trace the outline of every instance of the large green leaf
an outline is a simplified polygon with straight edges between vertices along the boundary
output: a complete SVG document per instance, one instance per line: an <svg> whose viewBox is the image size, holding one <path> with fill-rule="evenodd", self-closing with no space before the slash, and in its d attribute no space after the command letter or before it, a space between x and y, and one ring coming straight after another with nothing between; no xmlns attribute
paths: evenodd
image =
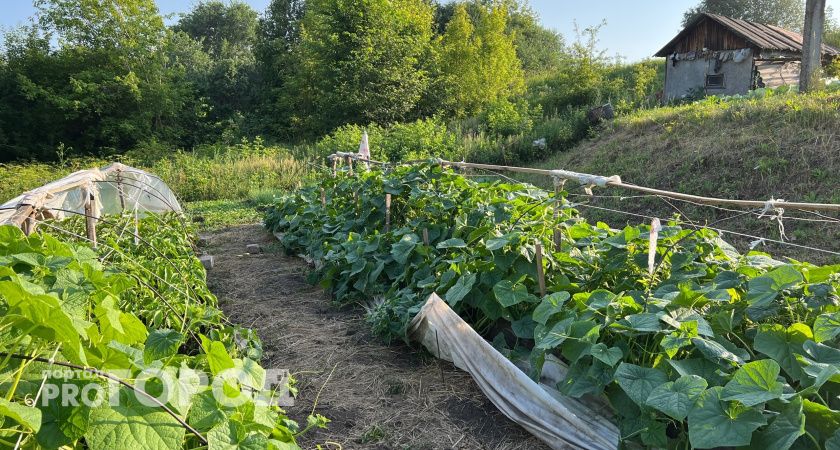
<svg viewBox="0 0 840 450"><path fill-rule="evenodd" d="M747 406L753 406L782 397L784 385L777 380L780 372L780 365L771 359L766 359L748 363L737 370L732 379L723 389L723 400L736 400Z"/></svg>
<svg viewBox="0 0 840 450"><path fill-rule="evenodd" d="M570 297L568 292L563 291L561 292L553 293L546 296L535 309L533 313L533 318L535 322L545 325L552 316L563 311L563 306Z"/></svg>
<svg viewBox="0 0 840 450"><path fill-rule="evenodd" d="M616 370L615 375L615 379L619 385L632 400L637 404L643 406L653 390L662 385L668 381L667 376L662 372L656 369L650 368L646 368L631 364L625 363L621 363Z"/></svg>
<svg viewBox="0 0 840 450"><path fill-rule="evenodd" d="M840 428L830 438L826 440L825 446L825 450L840 450Z"/></svg>
<svg viewBox="0 0 840 450"><path fill-rule="evenodd" d="M549 327L542 325L536 325L534 336L536 345L535 346L536 349L547 350L555 348L564 342L569 337L569 329L574 320L573 318L568 318L553 324Z"/></svg>
<svg viewBox="0 0 840 450"><path fill-rule="evenodd" d="M235 365L233 360L222 343L218 341L212 341L201 335L202 346L206 356L212 375L217 375L221 372L227 369L233 368Z"/></svg>
<svg viewBox="0 0 840 450"><path fill-rule="evenodd" d="M500 249L510 244L519 242L520 235L517 231L513 233L509 233L502 236L501 237L491 238L486 241L486 247L488 250L493 251Z"/></svg>
<svg viewBox="0 0 840 450"><path fill-rule="evenodd" d="M754 278L750 280L748 286L747 301L749 304L747 311L748 316L754 320L761 320L773 314L777 308L772 308L772 303L778 296L780 292L802 282L803 280L802 274L794 267L790 265L783 265L759 277Z"/></svg>
<svg viewBox="0 0 840 450"><path fill-rule="evenodd" d="M407 264L408 259L420 240L420 239L416 234L412 233L403 236L397 243L393 244L391 254L394 259L398 264L403 265Z"/></svg>
<svg viewBox="0 0 840 450"><path fill-rule="evenodd" d="M214 397L212 390L208 389L193 396L193 402L189 412L188 423L200 431L206 431L225 421L228 413L232 412L232 408L220 405Z"/></svg>
<svg viewBox="0 0 840 450"><path fill-rule="evenodd" d="M823 314L817 317L814 323L814 338L817 343L821 342L833 340L840 334L840 312L836 313L830 314Z"/></svg>
<svg viewBox="0 0 840 450"><path fill-rule="evenodd" d="M183 335L173 330L167 329L153 330L148 336L146 340L144 352L144 361L147 363L157 360L167 358L175 354L182 343Z"/></svg>
<svg viewBox="0 0 840 450"><path fill-rule="evenodd" d="M662 330L659 322L659 317L657 314L649 313L641 313L639 314L634 314L626 316L621 323L633 330L643 332L657 332Z"/></svg>
<svg viewBox="0 0 840 450"><path fill-rule="evenodd" d="M62 403L60 396L53 400L47 401L42 397L37 406L41 410L42 416L41 427L36 436L38 443L42 446L48 448L58 448L64 445L68 445L82 437L88 426L89 421L90 409L83 401L77 406ZM74 384L80 393L86 382L81 380L67 380L48 378L47 383L58 387L60 393L65 384Z"/></svg>
<svg viewBox="0 0 840 450"><path fill-rule="evenodd" d="M754 349L770 357L777 362L786 373L796 380L802 379L803 375L803 371L801 365L796 359L795 354L803 354L802 344L806 339L793 325L787 329L779 324L761 326L754 340Z"/></svg>
<svg viewBox="0 0 840 450"><path fill-rule="evenodd" d="M748 445L755 430L767 423L760 410L742 405L736 402L728 402L722 399L723 388L718 386L704 391L698 398L693 409L689 413L688 417L689 431L689 439L692 446L698 448L733 447Z"/></svg>
<svg viewBox="0 0 840 450"><path fill-rule="evenodd" d="M695 402L699 396L707 387L707 381L696 375L685 375L672 382L667 382L655 388L647 399L646 404L666 414L675 419L680 420L685 419L693 407Z"/></svg>
<svg viewBox="0 0 840 450"><path fill-rule="evenodd" d="M246 426L238 422L227 420L212 428L207 434L208 444L208 450L263 450L267 448L268 444L268 440L266 436L262 434L254 432L249 432Z"/></svg>
<svg viewBox="0 0 840 450"><path fill-rule="evenodd" d="M5 398L0 397L0 417L6 417L12 419L16 422L37 433L41 426L42 414L40 410L34 407L30 407L6 400Z"/></svg>
<svg viewBox="0 0 840 450"><path fill-rule="evenodd" d="M756 450L765 450L769 449L780 450L786 450L790 448L799 437L805 434L805 423L806 419L803 410L803 403L801 397L795 396L771 422L766 428L755 434L750 447Z"/></svg>
<svg viewBox="0 0 840 450"><path fill-rule="evenodd" d="M119 404L114 406L106 405L91 410L89 428L85 434L86 442L91 450L135 449L164 450L181 448L185 434L185 430L172 416L158 408L142 405L131 392L121 388Z"/></svg>
<svg viewBox="0 0 840 450"><path fill-rule="evenodd" d="M55 296L46 294L32 294L23 288L20 284L10 281L0 281L0 292L7 299L8 307L4 319L8 321L19 319L23 322L19 324L21 329L33 329L30 333L53 343L62 343L62 353L73 362L83 364L87 362L81 347L80 335L71 318L61 307L58 300Z"/></svg>
<svg viewBox="0 0 840 450"><path fill-rule="evenodd" d="M805 399L803 402L803 411L806 417L806 430L819 441L826 440L840 430L840 411L834 410L822 404Z"/></svg>
<svg viewBox="0 0 840 450"><path fill-rule="evenodd" d="M472 273L464 273L447 292L445 296L445 299L450 306L456 306L471 290L477 279L476 275Z"/></svg>
<svg viewBox="0 0 840 450"><path fill-rule="evenodd" d="M463 248L467 247L466 243L461 239L457 238L451 238L453 239L448 239L437 244L437 249Z"/></svg>
<svg viewBox="0 0 840 450"><path fill-rule="evenodd" d="M623 353L621 349L617 347L612 347L608 348L604 343L597 343L590 348L590 354L596 359L606 364L611 367L618 363L623 358Z"/></svg>
<svg viewBox="0 0 840 450"><path fill-rule="evenodd" d="M529 300L530 295L524 285L520 284L516 284L508 280L502 280L493 286L493 291L497 301L504 307L510 307Z"/></svg>
<svg viewBox="0 0 840 450"><path fill-rule="evenodd" d="M721 344L712 340L701 338L693 338L691 341L704 357L710 361L723 365L738 364L743 364L744 360L739 356L729 350Z"/></svg>

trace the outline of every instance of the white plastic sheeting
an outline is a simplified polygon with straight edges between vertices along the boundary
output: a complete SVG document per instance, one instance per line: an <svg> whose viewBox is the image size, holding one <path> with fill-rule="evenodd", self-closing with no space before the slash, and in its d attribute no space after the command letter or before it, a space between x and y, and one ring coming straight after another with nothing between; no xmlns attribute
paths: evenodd
<svg viewBox="0 0 840 450"><path fill-rule="evenodd" d="M551 387L534 381L507 358L496 350L465 322L444 302L433 293L407 328L410 339L420 342L437 357L453 362L457 367L469 373L487 397L502 413L554 449L566 449L579 448L599 450L610 450L619 447L619 430L609 419L604 407L596 401L588 404L563 396ZM558 361L551 365L555 372L562 372L564 368Z"/></svg>
<svg viewBox="0 0 840 450"><path fill-rule="evenodd" d="M59 219L75 213L84 214L87 199L93 194L92 208L95 216L102 214L117 214L123 211L135 211L139 214L166 212L171 211L180 212L182 209L175 195L161 179L147 172L117 163L101 169L94 169L79 171L14 198L0 206L0 224L21 224L13 219L21 207L30 206L44 216Z"/></svg>

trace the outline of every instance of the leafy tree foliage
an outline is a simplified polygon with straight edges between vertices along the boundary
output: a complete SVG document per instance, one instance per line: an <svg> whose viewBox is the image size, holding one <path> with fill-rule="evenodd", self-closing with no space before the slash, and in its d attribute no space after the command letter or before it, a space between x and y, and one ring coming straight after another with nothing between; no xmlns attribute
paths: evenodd
<svg viewBox="0 0 840 450"><path fill-rule="evenodd" d="M522 92L524 88L524 75L511 36L506 32L507 20L507 11L499 7L489 8L479 7L475 25L465 5L457 5L440 42L439 69L442 98L440 100L446 112L458 117L476 114L494 102Z"/></svg>
<svg viewBox="0 0 840 450"><path fill-rule="evenodd" d="M805 8L803 0L702 0L699 4L684 13L683 25L688 24L699 13L711 13L765 24L776 25L790 30L801 31L804 21Z"/></svg>
<svg viewBox="0 0 840 450"><path fill-rule="evenodd" d="M385 123L409 119L417 114L417 106L429 83L429 76L425 66L431 50L432 34L432 8L425 0L309 0L301 26L300 61L297 84L305 98L311 95L311 100L303 102L300 113L313 116L309 125L321 130L330 129L341 124L361 121ZM304 116L297 120L306 121Z"/></svg>
<svg viewBox="0 0 840 450"><path fill-rule="evenodd" d="M207 117L217 132L238 127L237 118L241 123L242 114L250 109L254 102L256 61L253 49L257 41L258 13L245 3L237 1L227 4L217 0L200 3L179 21L173 30L185 33L191 38L201 43L210 63L191 71L188 78L196 87L200 96L207 101Z"/></svg>
<svg viewBox="0 0 840 450"><path fill-rule="evenodd" d="M481 16L481 12L489 8L503 8L508 12L507 32L513 39L518 57L522 63L522 67L527 75L535 74L558 69L560 65L560 60L565 50L563 36L540 25L538 16L526 3L513 0L470 0L461 2L451 2L438 5L435 20L438 33L443 34L449 21L454 17L456 9L464 7L474 22Z"/></svg>
<svg viewBox="0 0 840 450"><path fill-rule="evenodd" d="M6 37L6 63L0 76L0 119L3 130L0 142L12 158L51 157L60 144L70 152L93 152L105 154L129 148L147 136L177 132L187 104L193 96L188 86L179 83L177 71L169 70L166 50L168 32L152 0L40 0L35 3L40 13L40 21L28 28L17 30ZM58 49L51 46L51 40L58 41Z"/></svg>
<svg viewBox="0 0 840 450"><path fill-rule="evenodd" d="M257 43L255 51L262 100L257 106L257 113L252 122L257 131L288 141L296 137L290 119L297 109L298 89L293 76L299 65L297 49L300 41L300 26L305 10L305 0L272 0L259 22Z"/></svg>

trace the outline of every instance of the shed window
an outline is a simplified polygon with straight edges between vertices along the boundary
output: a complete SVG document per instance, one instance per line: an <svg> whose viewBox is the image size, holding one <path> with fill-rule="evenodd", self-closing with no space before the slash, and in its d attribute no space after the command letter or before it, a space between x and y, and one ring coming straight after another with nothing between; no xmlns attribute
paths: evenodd
<svg viewBox="0 0 840 450"><path fill-rule="evenodd" d="M707 74L705 80L705 88L725 88L725 79L724 74Z"/></svg>

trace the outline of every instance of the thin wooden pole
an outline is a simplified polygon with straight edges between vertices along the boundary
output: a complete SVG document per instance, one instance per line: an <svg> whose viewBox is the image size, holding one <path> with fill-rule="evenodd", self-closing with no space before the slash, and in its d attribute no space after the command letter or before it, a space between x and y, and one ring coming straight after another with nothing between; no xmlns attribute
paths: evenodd
<svg viewBox="0 0 840 450"><path fill-rule="evenodd" d="M740 200L700 196L645 187L623 182L619 180L611 180L606 182L606 186L620 188L655 195L709 205L719 205L758 208L763 208L769 205L777 208L819 211L840 211L840 204L811 203L780 201ZM446 161L441 161L440 164L450 165L454 167L485 169L499 171L505 171L543 175L553 177L564 176L570 179L579 181L578 177L560 174L551 170L509 166ZM581 174L590 177L594 175Z"/></svg>
<svg viewBox="0 0 840 450"><path fill-rule="evenodd" d="M323 207L326 207L326 198L325 189L322 187L320 190L321 198L321 202Z"/></svg>
<svg viewBox="0 0 840 450"><path fill-rule="evenodd" d="M544 298L546 294L546 290L544 273L542 257L542 247L540 243L536 243L535 247L536 251L536 261L537 275L540 294L540 298Z"/></svg>
<svg viewBox="0 0 840 450"><path fill-rule="evenodd" d="M428 229L426 228L425 227L422 231L422 235L423 241L425 246L429 246L430 244Z"/></svg>
<svg viewBox="0 0 840 450"><path fill-rule="evenodd" d="M391 194L386 192L385 201L385 231L386 233L390 231L391 219Z"/></svg>
<svg viewBox="0 0 840 450"><path fill-rule="evenodd" d="M120 203L121 207L121 211L125 211L125 198L124 194L122 181L121 170L116 170L116 182Z"/></svg>
<svg viewBox="0 0 840 450"><path fill-rule="evenodd" d="M339 158L335 157L333 158L332 159L332 175L334 179L337 175L337 169L338 159Z"/></svg>
<svg viewBox="0 0 840 450"><path fill-rule="evenodd" d="M555 247L555 251L560 252L562 249L562 235L558 222L560 214L560 207L561 203L560 194L562 186L560 183L555 182L554 189L555 200L554 205L554 217L555 227L553 231L553 239Z"/></svg>
<svg viewBox="0 0 840 450"><path fill-rule="evenodd" d="M135 246L139 245L140 241L139 230L139 215L137 205L135 205L134 212L134 240Z"/></svg>
<svg viewBox="0 0 840 450"><path fill-rule="evenodd" d="M86 219L86 228L87 238L92 244L93 248L97 248L97 244L96 225L97 219L95 215L94 207L95 197L93 193L85 189L86 197L84 207L84 211Z"/></svg>
<svg viewBox="0 0 840 450"><path fill-rule="evenodd" d="M347 155L346 160L348 167L348 172L350 176L354 175L353 165L353 161L352 157L348 156Z"/></svg>

